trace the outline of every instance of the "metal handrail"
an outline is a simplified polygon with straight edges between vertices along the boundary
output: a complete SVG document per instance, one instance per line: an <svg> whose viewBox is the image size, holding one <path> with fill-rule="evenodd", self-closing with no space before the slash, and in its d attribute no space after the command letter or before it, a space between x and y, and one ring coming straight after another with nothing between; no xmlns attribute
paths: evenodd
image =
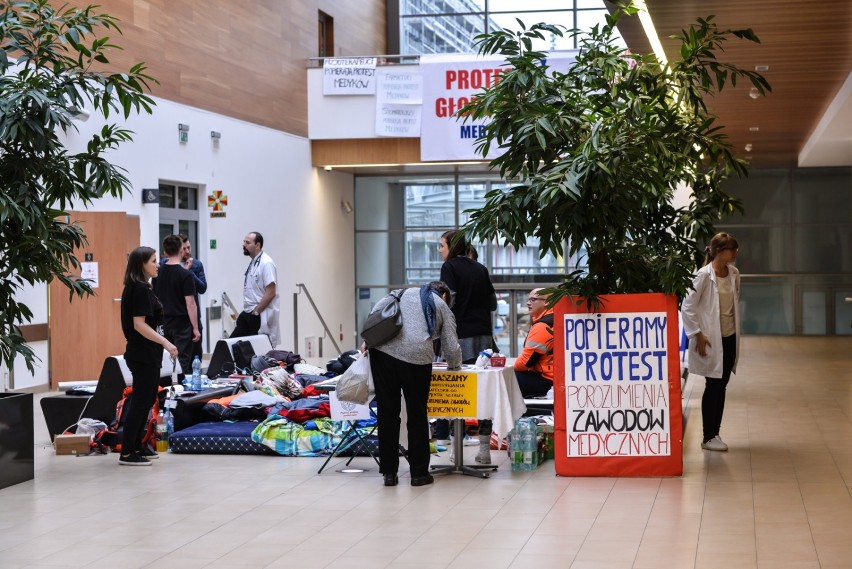
<svg viewBox="0 0 852 569"><path fill-rule="evenodd" d="M324 329L326 335L331 341L338 354L341 353L340 347L335 340L333 334L327 325L306 286L302 283L296 283L297 288L304 292L317 317L318 317ZM294 342L298 342L298 296L300 292L293 293L294 307ZM321 352L319 355L322 356Z"/></svg>
<svg viewBox="0 0 852 569"><path fill-rule="evenodd" d="M240 311L236 308L226 292L222 292L222 308L228 308L231 319L235 323L238 317ZM224 315L221 319L222 323L222 337L226 338L230 336L226 333L225 324L225 320Z"/></svg>

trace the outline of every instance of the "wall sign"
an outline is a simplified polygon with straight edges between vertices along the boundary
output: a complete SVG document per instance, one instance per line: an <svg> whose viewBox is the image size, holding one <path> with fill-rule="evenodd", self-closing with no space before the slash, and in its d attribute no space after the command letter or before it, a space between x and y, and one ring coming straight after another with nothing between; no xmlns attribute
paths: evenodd
<svg viewBox="0 0 852 569"><path fill-rule="evenodd" d="M213 218L222 218L226 217L226 213L223 208L228 205L228 197L220 190L214 190L208 197L208 208L211 208L210 217Z"/></svg>

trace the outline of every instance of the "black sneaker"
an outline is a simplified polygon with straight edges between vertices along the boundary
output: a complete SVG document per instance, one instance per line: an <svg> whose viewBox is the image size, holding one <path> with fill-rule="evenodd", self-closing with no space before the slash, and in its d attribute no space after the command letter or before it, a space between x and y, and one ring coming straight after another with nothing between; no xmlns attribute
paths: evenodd
<svg viewBox="0 0 852 569"><path fill-rule="evenodd" d="M427 474L419 476L415 476L411 478L411 485L416 487L420 486L429 485L434 482L434 477L430 474Z"/></svg>
<svg viewBox="0 0 852 569"><path fill-rule="evenodd" d="M147 459L134 453L129 455L120 455L119 462L120 465L133 466L151 466L152 463Z"/></svg>
<svg viewBox="0 0 852 569"><path fill-rule="evenodd" d="M149 460L158 459L159 455L155 450L148 448L143 448L138 454L140 456Z"/></svg>

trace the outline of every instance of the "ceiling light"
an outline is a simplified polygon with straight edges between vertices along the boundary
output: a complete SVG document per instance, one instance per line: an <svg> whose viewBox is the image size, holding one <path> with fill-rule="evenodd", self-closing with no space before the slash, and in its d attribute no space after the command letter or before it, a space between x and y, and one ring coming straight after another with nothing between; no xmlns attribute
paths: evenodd
<svg viewBox="0 0 852 569"><path fill-rule="evenodd" d="M756 87L752 87L749 92L749 97L753 99L757 99L760 97L760 93L758 89Z"/></svg>
<svg viewBox="0 0 852 569"><path fill-rule="evenodd" d="M761 64L755 66L755 71L760 72L764 72L769 70L769 65Z"/></svg>
<svg viewBox="0 0 852 569"><path fill-rule="evenodd" d="M665 65L667 62L667 58L660 40L646 5L645 0L634 0L633 5L639 10L638 15L641 24L653 51L659 61Z"/></svg>
<svg viewBox="0 0 852 569"><path fill-rule="evenodd" d="M752 148L752 144L751 143L747 143L744 147L746 152L751 152Z"/></svg>
<svg viewBox="0 0 852 569"><path fill-rule="evenodd" d="M751 127L749 127L749 131L752 132L757 132L759 131L759 127L755 126Z"/></svg>

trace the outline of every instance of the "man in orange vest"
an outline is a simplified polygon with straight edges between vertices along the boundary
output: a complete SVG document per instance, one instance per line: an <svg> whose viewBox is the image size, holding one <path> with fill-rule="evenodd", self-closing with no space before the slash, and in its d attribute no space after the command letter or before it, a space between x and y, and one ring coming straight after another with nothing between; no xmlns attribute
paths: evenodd
<svg viewBox="0 0 852 569"><path fill-rule="evenodd" d="M547 297L542 294L543 288L537 288L532 291L528 297L527 304L532 323L521 353L513 365L518 383L524 398L541 397L545 396L553 385L553 327L554 319L553 310L547 308Z"/></svg>

